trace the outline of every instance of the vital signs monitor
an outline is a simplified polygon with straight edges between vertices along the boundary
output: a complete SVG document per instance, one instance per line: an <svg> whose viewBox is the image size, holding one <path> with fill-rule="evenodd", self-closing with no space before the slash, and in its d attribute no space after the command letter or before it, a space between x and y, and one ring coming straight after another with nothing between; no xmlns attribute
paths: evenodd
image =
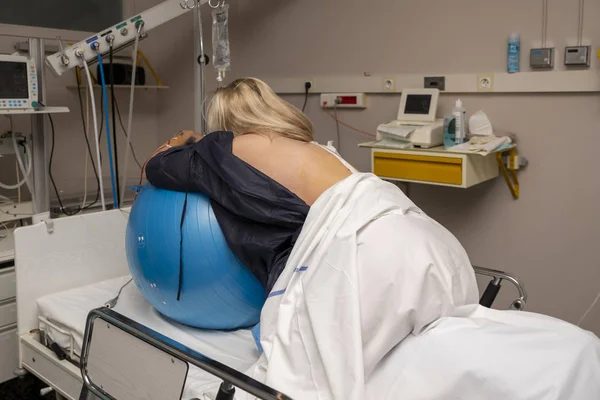
<svg viewBox="0 0 600 400"><path fill-rule="evenodd" d="M0 55L0 109L30 109L39 107L38 100L38 92L36 68L32 60L28 57L16 55Z"/></svg>

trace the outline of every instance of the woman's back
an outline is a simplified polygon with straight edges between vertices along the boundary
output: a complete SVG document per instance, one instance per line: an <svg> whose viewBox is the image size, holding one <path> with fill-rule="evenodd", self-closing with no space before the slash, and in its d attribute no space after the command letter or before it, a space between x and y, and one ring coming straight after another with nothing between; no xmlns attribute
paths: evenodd
<svg viewBox="0 0 600 400"><path fill-rule="evenodd" d="M337 157L321 147L313 143L308 143L279 136L270 137L266 135L254 134L246 134L235 137L233 141L233 154L279 183L295 194L310 206L316 201L319 196L329 188L352 174Z"/></svg>

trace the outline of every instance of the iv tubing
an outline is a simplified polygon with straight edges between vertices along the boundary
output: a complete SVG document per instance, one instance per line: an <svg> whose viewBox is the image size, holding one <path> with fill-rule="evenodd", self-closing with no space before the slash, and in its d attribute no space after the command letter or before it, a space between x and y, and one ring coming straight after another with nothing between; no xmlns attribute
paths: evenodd
<svg viewBox="0 0 600 400"><path fill-rule="evenodd" d="M35 196L33 183L30 178L31 174L32 162L32 155L31 150L27 144L28 143L24 143L25 152L28 156L27 168L26 168L18 148L16 132L14 130L12 133L12 141L18 163L22 173L25 181L30 192L35 211L37 207L35 203Z"/></svg>
<svg viewBox="0 0 600 400"><path fill-rule="evenodd" d="M125 156L122 179L122 185L120 193L121 197L121 205L124 205L125 198L129 157L129 149L131 144L133 111L134 103L136 78L139 38L143 25L139 25L135 39L132 57L132 79L130 91L130 98L128 122L126 136L127 134L127 139Z"/></svg>
<svg viewBox="0 0 600 400"><path fill-rule="evenodd" d="M32 158L30 153L28 153L27 162L27 168L24 172L22 168L22 172L25 177L15 185L8 185L0 182L0 188L8 190L13 190L18 189L27 183L27 179L31 172L32 164ZM20 156L19 150L17 146L16 151L17 157L21 157ZM19 158L16 159L20 167L20 163L19 162ZM14 133L13 134L13 139L15 138ZM13 147L15 142L13 141Z"/></svg>
<svg viewBox="0 0 600 400"><path fill-rule="evenodd" d="M85 59L82 59L83 65L85 70L90 94L90 98L92 110L93 124L95 132L96 144L96 153L98 169L100 191L101 203L103 211L106 211L106 207L104 193L102 168L100 152L100 148L97 115L94 94L93 85L89 68Z"/></svg>
<svg viewBox="0 0 600 400"><path fill-rule="evenodd" d="M86 205L87 201L87 193L88 187L87 183L88 179L88 171L89 155L87 150L85 153L84 182L84 195L81 208L84 209ZM84 124L85 130L84 134L86 135L86 140L88 140L89 124L89 96L90 95L86 94L86 107L85 120Z"/></svg>
<svg viewBox="0 0 600 400"><path fill-rule="evenodd" d="M109 166L111 178L111 182L114 206L115 209L119 208L119 200L117 196L116 183L115 173L113 159L113 152L111 142L111 127L109 114L108 101L104 72L104 67L102 63L102 57L99 52L97 55L99 66L104 105L104 109L106 124L106 134L109 159Z"/></svg>

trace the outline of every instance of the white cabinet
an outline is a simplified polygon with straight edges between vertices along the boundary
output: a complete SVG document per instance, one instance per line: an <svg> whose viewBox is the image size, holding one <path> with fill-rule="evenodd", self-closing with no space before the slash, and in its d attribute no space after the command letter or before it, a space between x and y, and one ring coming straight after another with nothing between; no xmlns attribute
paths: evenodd
<svg viewBox="0 0 600 400"><path fill-rule="evenodd" d="M16 325L17 320L16 311L16 279L14 266L0 269L0 383L10 379L14 378L13 371L17 368L19 363L18 354L18 339Z"/></svg>
<svg viewBox="0 0 600 400"><path fill-rule="evenodd" d="M16 324L13 324L0 329L0 383L14 378L15 377L13 373L18 366L18 337Z"/></svg>

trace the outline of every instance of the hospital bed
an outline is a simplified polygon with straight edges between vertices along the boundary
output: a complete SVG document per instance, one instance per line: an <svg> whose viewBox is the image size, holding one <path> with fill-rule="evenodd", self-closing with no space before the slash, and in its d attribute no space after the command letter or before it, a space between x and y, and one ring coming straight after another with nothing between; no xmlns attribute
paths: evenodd
<svg viewBox="0 0 600 400"><path fill-rule="evenodd" d="M109 398L153 399L180 398L185 400L210 398L221 386L220 399L232 398L233 386L264 399L285 399L289 397L242 374L260 357L250 330L215 332L187 327L165 319L144 299L129 275L124 246L128 210L115 210L106 212L84 215L50 221L15 231L15 246L17 273L18 321L20 364L19 374L32 373L48 384L63 399L87 399L94 395ZM493 278L482 299L489 307L495 298L503 280L514 283L520 296L513 304L513 309L523 309L527 299L525 291L516 279L500 271L475 268L478 272ZM107 303L115 304L112 309L105 307Z"/></svg>

